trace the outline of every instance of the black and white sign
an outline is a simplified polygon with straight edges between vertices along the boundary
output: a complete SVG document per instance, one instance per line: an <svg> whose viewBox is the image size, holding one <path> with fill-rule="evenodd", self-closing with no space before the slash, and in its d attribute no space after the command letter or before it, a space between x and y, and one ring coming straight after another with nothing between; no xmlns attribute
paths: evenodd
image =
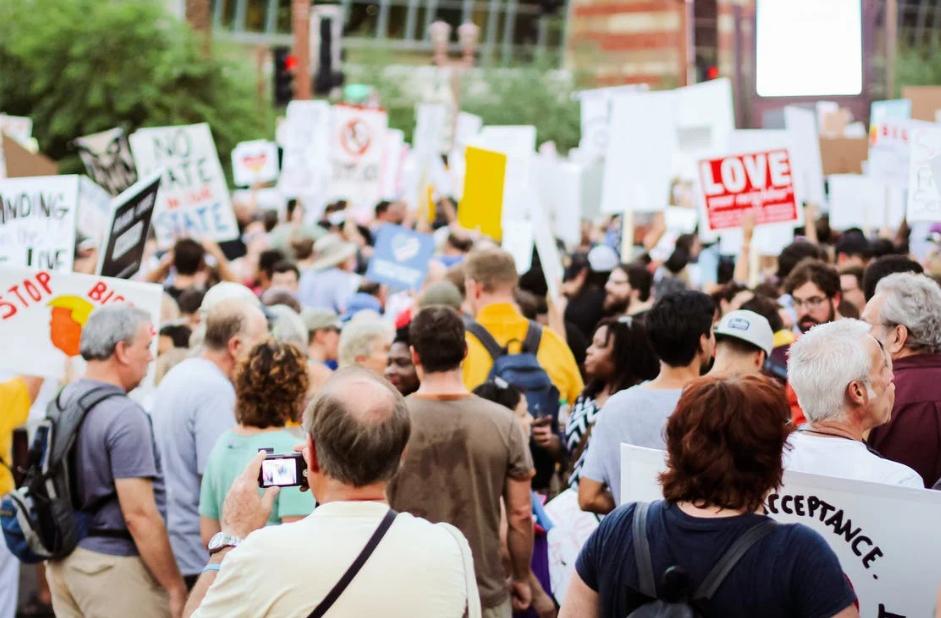
<svg viewBox="0 0 941 618"><path fill-rule="evenodd" d="M161 172L158 171L141 180L126 190L112 201L108 235L99 259L98 275L126 279L130 278L139 270L161 180Z"/></svg>

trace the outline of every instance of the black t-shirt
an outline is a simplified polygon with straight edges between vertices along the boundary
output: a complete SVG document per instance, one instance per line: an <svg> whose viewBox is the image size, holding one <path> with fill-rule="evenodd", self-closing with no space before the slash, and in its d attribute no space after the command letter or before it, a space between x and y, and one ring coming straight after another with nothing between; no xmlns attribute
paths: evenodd
<svg viewBox="0 0 941 618"><path fill-rule="evenodd" d="M579 294L569 300L564 315L564 320L569 323L574 324L579 330L586 340L590 341L598 323L604 316L603 306L606 293L603 288L586 285Z"/></svg>
<svg viewBox="0 0 941 618"><path fill-rule="evenodd" d="M774 530L750 549L727 576L711 600L701 607L706 616L720 616L724 618L825 617L833 616L855 602L856 597L844 575L836 556L823 539L810 528L797 524L777 524ZM674 504L660 501L651 504L647 518L647 533L658 591L662 573L670 566L680 565L689 573L694 591L737 537L766 517L754 514L725 518L698 518L687 515ZM633 503L618 508L605 518L583 547L576 564L577 573L585 583L599 594L600 617L621 618L649 600L637 591L638 581L632 536Z"/></svg>

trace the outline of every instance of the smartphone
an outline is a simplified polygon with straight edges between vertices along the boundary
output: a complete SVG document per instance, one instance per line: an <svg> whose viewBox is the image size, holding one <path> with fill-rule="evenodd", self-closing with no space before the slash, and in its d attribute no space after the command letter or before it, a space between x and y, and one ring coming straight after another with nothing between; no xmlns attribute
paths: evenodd
<svg viewBox="0 0 941 618"><path fill-rule="evenodd" d="M307 464L300 452L285 454L267 454L262 463L258 479L259 487L264 488L275 486L282 487L302 486L306 481Z"/></svg>

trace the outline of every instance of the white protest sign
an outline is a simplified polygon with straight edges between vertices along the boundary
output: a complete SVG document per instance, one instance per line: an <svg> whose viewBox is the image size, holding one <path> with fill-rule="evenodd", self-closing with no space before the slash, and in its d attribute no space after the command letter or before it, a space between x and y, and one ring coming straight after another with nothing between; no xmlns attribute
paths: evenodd
<svg viewBox="0 0 941 618"><path fill-rule="evenodd" d="M277 186L280 192L287 198L306 197L319 195L318 205L326 201L327 186L329 175L329 150L331 107L326 101L291 101L287 106L285 119L278 128L278 143L283 147L282 167ZM305 207L317 211L319 206L310 203L305 198Z"/></svg>
<svg viewBox="0 0 941 618"><path fill-rule="evenodd" d="M552 233L548 218L542 210L539 200L533 200L530 214L531 218L534 240L543 273L546 281L549 298L554 302L559 297L561 284L564 274L562 257L555 239Z"/></svg>
<svg viewBox="0 0 941 618"><path fill-rule="evenodd" d="M911 617L930 616L934 609L935 596L941 583L941 570L937 566L937 558L941 553L941 538L935 532L941 512L941 492L842 479L785 471L783 486L768 498L765 509L774 519L783 523L800 523L810 527L821 535L835 553L859 600L862 618ZM663 499L657 475L665 469L665 452L621 444L621 490L622 503ZM904 518L892 517L891 514L904 514Z"/></svg>
<svg viewBox="0 0 941 618"><path fill-rule="evenodd" d="M384 142L388 127L388 117L386 111L342 105L333 107L333 120L329 150L331 169L329 199L347 199L354 209L372 209L381 198L381 166L383 158Z"/></svg>
<svg viewBox="0 0 941 618"><path fill-rule="evenodd" d="M735 129L735 121L731 81L727 78L720 78L677 89L673 91L677 97L676 134L677 151L674 156L673 173L687 180L694 180L698 175L697 162L706 156L727 150L729 136Z"/></svg>
<svg viewBox="0 0 941 618"><path fill-rule="evenodd" d="M0 339L4 344L0 349L0 369L8 369L20 374L60 378L64 375L68 364L79 370L83 364L79 354L79 343L82 330L90 315L100 307L118 302L128 302L150 313L154 329L159 329L159 321L162 290L159 285L75 273L0 267ZM156 354L156 336L152 348Z"/></svg>
<svg viewBox="0 0 941 618"><path fill-rule="evenodd" d="M104 189L86 176L79 176L79 193L78 208L76 218L76 227L78 234L92 240L100 247L100 243L107 233L106 228L111 211L111 202L112 196Z"/></svg>
<svg viewBox="0 0 941 618"><path fill-rule="evenodd" d="M912 134L915 130L932 128L934 124L923 121L887 119L877 126L873 125L870 135L869 163L868 174L896 188L905 189L909 187L909 172Z"/></svg>
<svg viewBox="0 0 941 618"><path fill-rule="evenodd" d="M448 110L446 105L442 103L418 103L416 107L416 125L413 137L413 146L422 163L427 165L432 157L442 153L447 129L446 124L448 117Z"/></svg>
<svg viewBox="0 0 941 618"><path fill-rule="evenodd" d="M909 175L909 185L907 211L907 222L923 221L932 222L941 220L941 184L938 184L934 170L941 155L941 128L926 128L915 130L912 136L912 140Z"/></svg>
<svg viewBox="0 0 941 618"><path fill-rule="evenodd" d="M604 157L608 147L610 136L611 102L612 98L620 95L647 91L649 87L645 84L599 88L581 91L575 94L580 103L580 139L578 148L583 161L590 162Z"/></svg>
<svg viewBox="0 0 941 618"><path fill-rule="evenodd" d="M40 268L61 271L70 271L73 264L79 191L79 177L75 175L13 178L0 181L0 266Z"/></svg>
<svg viewBox="0 0 941 618"><path fill-rule="evenodd" d="M533 227L525 220L506 221L502 231L501 247L513 256L517 272L521 274L528 272L531 268L534 238Z"/></svg>
<svg viewBox="0 0 941 618"><path fill-rule="evenodd" d="M553 233L568 246L573 246L579 243L582 212L582 200L583 196L582 179L584 168L581 164L563 160L539 153L533 161L533 184L537 194L542 203L544 212L551 218Z"/></svg>
<svg viewBox="0 0 941 618"><path fill-rule="evenodd" d="M504 186L502 212L502 220L507 222L526 217L526 205L530 198L530 182L531 164L535 153L536 137L536 128L530 125L506 125L504 126L486 126L471 141L471 146L505 154L507 158Z"/></svg>
<svg viewBox="0 0 941 618"><path fill-rule="evenodd" d="M266 183L276 180L278 176L278 158L277 145L273 142L265 140L255 140L238 143L231 153L234 184L238 186L252 186Z"/></svg>
<svg viewBox="0 0 941 618"><path fill-rule="evenodd" d="M405 141L403 131L396 129L388 129L384 143L383 158L381 166L382 173L380 182L382 199L395 200L403 196L405 163L409 153L409 148Z"/></svg>
<svg viewBox="0 0 941 618"><path fill-rule="evenodd" d="M886 204L886 188L885 184L869 176L854 174L836 174L828 177L829 191L829 226L835 230L844 230L854 227L858 227L864 230L874 230L882 226L885 220Z"/></svg>
<svg viewBox="0 0 941 618"><path fill-rule="evenodd" d="M635 212L654 212L663 210L669 199L673 155L677 145L675 124L677 97L671 90L616 96L612 101L610 136L606 153L602 194L602 211L609 214L622 213L628 210Z"/></svg>
<svg viewBox="0 0 941 618"><path fill-rule="evenodd" d="M161 248L170 248L176 239L184 236L224 241L238 237L238 228L232 208L225 178L208 123L140 129L129 137L139 177L143 177L162 169L163 176L152 223L158 244Z"/></svg>
<svg viewBox="0 0 941 618"><path fill-rule="evenodd" d="M790 106L786 106L784 111L786 127L791 137L791 151L794 174L800 177L805 192L804 196L807 202L812 203L821 208L824 204L824 182L820 149L819 135L816 124L816 115L813 110Z"/></svg>
<svg viewBox="0 0 941 618"><path fill-rule="evenodd" d="M482 117L465 112L460 112L457 117L453 147L448 157L448 173L451 177L453 190L453 197L459 201L462 196L466 164L464 158L464 152L466 147L481 131L483 124Z"/></svg>
<svg viewBox="0 0 941 618"><path fill-rule="evenodd" d="M114 197L137 181L137 173L124 130L120 126L112 129L74 139L75 143L89 176Z"/></svg>
<svg viewBox="0 0 941 618"><path fill-rule="evenodd" d="M27 117L9 115L0 113L0 133L4 133L18 142L25 147L28 147L31 141L33 124L31 118Z"/></svg>

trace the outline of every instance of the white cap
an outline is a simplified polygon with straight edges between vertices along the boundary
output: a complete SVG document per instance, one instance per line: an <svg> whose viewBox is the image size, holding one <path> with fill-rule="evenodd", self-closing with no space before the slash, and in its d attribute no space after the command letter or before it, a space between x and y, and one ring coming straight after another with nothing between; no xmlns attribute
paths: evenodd
<svg viewBox="0 0 941 618"><path fill-rule="evenodd" d="M616 252L609 245L597 245L589 251L587 257L590 267L593 272L609 272L615 269L619 263L619 258Z"/></svg>
<svg viewBox="0 0 941 618"><path fill-rule="evenodd" d="M766 354L771 354L773 347L773 334L770 324L766 318L754 312L746 310L737 310L728 313L721 319L715 330L715 335L735 338L750 344L766 352Z"/></svg>

